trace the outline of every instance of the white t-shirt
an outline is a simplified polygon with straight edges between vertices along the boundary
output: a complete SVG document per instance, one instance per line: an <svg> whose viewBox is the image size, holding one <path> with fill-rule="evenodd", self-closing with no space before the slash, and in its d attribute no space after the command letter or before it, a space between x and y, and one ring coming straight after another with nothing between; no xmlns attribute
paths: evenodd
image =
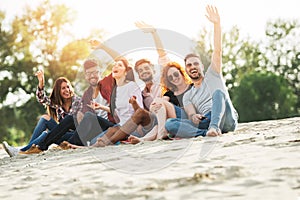
<svg viewBox="0 0 300 200"><path fill-rule="evenodd" d="M105 106L109 106L108 101L103 98L100 92L99 92L98 96L95 98L93 98L93 101ZM106 111L99 109L94 111L96 112L96 114L101 117L105 119L108 119L107 111Z"/></svg>
<svg viewBox="0 0 300 200"><path fill-rule="evenodd" d="M226 87L225 82L221 74L215 72L210 66L205 74L203 81L200 87L199 88L195 88L194 86L188 91L184 94L183 101L183 105L186 106L190 104L193 104L195 108L197 113L204 115L210 111L211 111L212 107L212 96L214 92L218 89L220 89L228 98L229 96L228 91Z"/></svg>
<svg viewBox="0 0 300 200"><path fill-rule="evenodd" d="M140 88L139 87L136 82L131 81L121 86L117 86L116 91L116 108L115 113L118 117L120 121L119 124L122 125L133 115L134 111L133 107L132 106L129 102L129 100L132 96L136 96L136 100L138 104L142 109L143 107L143 101Z"/></svg>

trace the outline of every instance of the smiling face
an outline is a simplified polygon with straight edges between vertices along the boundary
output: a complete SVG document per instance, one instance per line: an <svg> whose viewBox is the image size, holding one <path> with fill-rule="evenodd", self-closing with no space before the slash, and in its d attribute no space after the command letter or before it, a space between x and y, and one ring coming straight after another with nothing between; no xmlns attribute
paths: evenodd
<svg viewBox="0 0 300 200"><path fill-rule="evenodd" d="M146 63L143 63L137 66L136 69L140 79L145 82L148 82L153 80L154 71L152 66L151 65L151 64L144 62Z"/></svg>
<svg viewBox="0 0 300 200"><path fill-rule="evenodd" d="M100 76L99 78L99 72L100 74L98 66L94 66L96 67L92 67L85 70L85 77L87 81L88 81L91 86L97 86Z"/></svg>
<svg viewBox="0 0 300 200"><path fill-rule="evenodd" d="M168 81L176 86L177 86L183 83L184 81L183 77L179 70L175 67L170 67L167 73L167 75Z"/></svg>
<svg viewBox="0 0 300 200"><path fill-rule="evenodd" d="M126 76L126 68L124 64L121 60L117 61L116 61L113 66L112 71L112 77L116 79L118 79L125 78Z"/></svg>
<svg viewBox="0 0 300 200"><path fill-rule="evenodd" d="M186 72L193 81L201 79L203 76L204 78L204 67L199 58L197 57L190 57L186 59L185 68Z"/></svg>
<svg viewBox="0 0 300 200"><path fill-rule="evenodd" d="M60 86L60 95L62 98L63 99L67 99L71 98L71 88L70 84L66 82L62 82Z"/></svg>

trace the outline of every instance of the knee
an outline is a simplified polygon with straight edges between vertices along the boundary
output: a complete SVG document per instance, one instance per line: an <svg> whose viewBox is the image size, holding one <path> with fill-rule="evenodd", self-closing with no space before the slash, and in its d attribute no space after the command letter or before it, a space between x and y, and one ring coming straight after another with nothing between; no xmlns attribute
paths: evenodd
<svg viewBox="0 0 300 200"><path fill-rule="evenodd" d="M225 94L222 90L218 89L213 93L212 98L215 99L225 99Z"/></svg>
<svg viewBox="0 0 300 200"><path fill-rule="evenodd" d="M176 118L171 118L167 119L165 125L165 129L168 130L166 131L170 133L174 132L177 132L177 124L178 122Z"/></svg>
<svg viewBox="0 0 300 200"><path fill-rule="evenodd" d="M95 116L94 113L90 112L86 112L84 115L84 118L88 118L89 119Z"/></svg>
<svg viewBox="0 0 300 200"><path fill-rule="evenodd" d="M41 119L45 119L45 120L49 121L51 117L49 115L45 114L41 116Z"/></svg>

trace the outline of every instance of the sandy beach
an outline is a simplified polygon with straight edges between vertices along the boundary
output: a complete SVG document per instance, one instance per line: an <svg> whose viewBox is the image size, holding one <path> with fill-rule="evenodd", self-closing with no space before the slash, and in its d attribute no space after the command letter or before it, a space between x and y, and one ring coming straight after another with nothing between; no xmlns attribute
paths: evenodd
<svg viewBox="0 0 300 200"><path fill-rule="evenodd" d="M0 149L0 199L115 199L131 199L135 200L154 199L237 199L268 199L273 200L277 199L300 200L300 117L278 120L274 120L239 124L237 131L214 138L199 138L165 141L147 142L135 145L118 145L101 148L90 148L71 150L60 150L53 148L40 154L30 155L20 155L10 158L3 149Z"/></svg>

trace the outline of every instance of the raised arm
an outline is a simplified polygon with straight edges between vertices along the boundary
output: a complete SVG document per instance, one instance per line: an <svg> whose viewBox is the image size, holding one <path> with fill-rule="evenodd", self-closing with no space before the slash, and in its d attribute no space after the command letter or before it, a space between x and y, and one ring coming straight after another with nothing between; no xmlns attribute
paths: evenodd
<svg viewBox="0 0 300 200"><path fill-rule="evenodd" d="M152 25L146 24L146 23L142 21L143 22L137 22L135 23L136 27L140 29L145 33L151 33L152 36L155 43L156 49L159 56L159 57L163 57L166 56L167 53L166 53L160 38L156 30Z"/></svg>
<svg viewBox="0 0 300 200"><path fill-rule="evenodd" d="M48 106L55 109L59 109L59 106L52 103L51 99L47 96L46 96L44 88L44 71L42 70L40 70L36 72L35 75L38 79L39 82L38 85L36 93L36 97L39 103L43 105Z"/></svg>
<svg viewBox="0 0 300 200"><path fill-rule="evenodd" d="M217 8L213 6L209 6L209 4L206 8L206 12L207 12L206 16L209 21L213 23L214 27L214 46L211 63L212 69L216 71L218 73L222 73L222 45L221 30L220 17Z"/></svg>
<svg viewBox="0 0 300 200"><path fill-rule="evenodd" d="M92 49L101 49L103 50L115 60L116 58L120 57L120 54L116 51L105 45L98 40L90 40L89 42L90 44Z"/></svg>
<svg viewBox="0 0 300 200"><path fill-rule="evenodd" d="M35 74L35 75L37 78L39 82L38 85L39 89L43 89L44 87L44 74L43 70L38 70Z"/></svg>

